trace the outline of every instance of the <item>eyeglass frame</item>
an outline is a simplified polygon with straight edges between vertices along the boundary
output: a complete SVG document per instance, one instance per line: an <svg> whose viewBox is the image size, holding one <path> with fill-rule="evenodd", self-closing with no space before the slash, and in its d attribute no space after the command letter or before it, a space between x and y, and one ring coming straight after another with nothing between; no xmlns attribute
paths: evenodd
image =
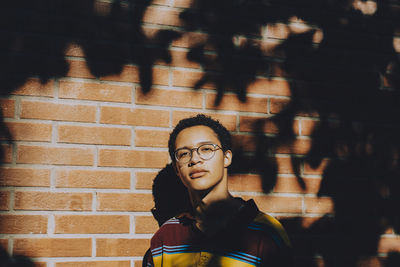
<svg viewBox="0 0 400 267"><path fill-rule="evenodd" d="M193 156L193 151L196 151L197 155L203 160L208 160L212 159L215 155L215 152L220 149L223 150L219 145L215 144L210 144L206 143L208 144L203 144L197 147L191 149L186 147L180 148L174 151L174 155L176 162L183 164L187 163L191 161ZM200 155L199 150L200 146L201 147L206 145L211 145L214 147L213 154L210 158L205 159ZM182 149L186 149L190 151L190 157L188 161L184 162L179 161L176 153Z"/></svg>

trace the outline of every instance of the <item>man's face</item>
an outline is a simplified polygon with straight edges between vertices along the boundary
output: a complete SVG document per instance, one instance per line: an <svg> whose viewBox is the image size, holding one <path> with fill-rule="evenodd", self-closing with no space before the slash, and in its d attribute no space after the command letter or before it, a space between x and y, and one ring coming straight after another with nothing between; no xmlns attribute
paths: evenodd
<svg viewBox="0 0 400 267"><path fill-rule="evenodd" d="M222 149L217 149L214 156L208 160L202 160L194 149L193 151L191 161L184 163L176 162L175 165L177 172L183 183L189 190L197 191L210 189L222 182L226 178L227 174L226 168L231 164L231 160L232 154L230 150L223 152ZM206 126L200 125L187 128L181 131L177 136L175 143L175 150L182 148L190 148L188 149L196 148L204 144L215 144L222 147L216 133L210 128Z"/></svg>

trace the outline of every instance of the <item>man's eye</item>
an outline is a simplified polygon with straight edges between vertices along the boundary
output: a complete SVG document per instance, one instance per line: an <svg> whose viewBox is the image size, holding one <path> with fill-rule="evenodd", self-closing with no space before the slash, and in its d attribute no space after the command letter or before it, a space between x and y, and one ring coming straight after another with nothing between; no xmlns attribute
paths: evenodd
<svg viewBox="0 0 400 267"><path fill-rule="evenodd" d="M189 152L185 151L187 152L180 152L178 155L179 158L185 157L189 155Z"/></svg>
<svg viewBox="0 0 400 267"><path fill-rule="evenodd" d="M208 147L203 147L202 146L201 151L206 152L212 151L214 149L211 147L206 146Z"/></svg>

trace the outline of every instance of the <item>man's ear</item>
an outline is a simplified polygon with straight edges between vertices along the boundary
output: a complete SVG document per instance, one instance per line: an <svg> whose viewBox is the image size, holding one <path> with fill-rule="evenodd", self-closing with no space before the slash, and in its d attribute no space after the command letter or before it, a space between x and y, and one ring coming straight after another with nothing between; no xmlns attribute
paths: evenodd
<svg viewBox="0 0 400 267"><path fill-rule="evenodd" d="M225 168L230 166L232 162L232 157L233 155L231 150L228 150L224 152L224 166Z"/></svg>

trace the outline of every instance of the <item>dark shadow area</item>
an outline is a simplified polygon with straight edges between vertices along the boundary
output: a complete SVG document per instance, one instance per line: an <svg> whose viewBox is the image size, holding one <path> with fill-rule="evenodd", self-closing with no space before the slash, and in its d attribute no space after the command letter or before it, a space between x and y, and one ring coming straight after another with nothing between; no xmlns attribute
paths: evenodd
<svg viewBox="0 0 400 267"><path fill-rule="evenodd" d="M182 213L191 211L191 204L188 192L186 188L183 184L173 168L172 164L167 164L166 167L161 170L153 180L152 192L155 204L155 206L152 210L152 214L157 221L160 227L165 221L171 218Z"/></svg>
<svg viewBox="0 0 400 267"><path fill-rule="evenodd" d="M211 35L204 43L192 48L188 58L200 63L208 71L196 85L199 89L205 83L213 83L218 91L217 106L225 92L234 91L242 101L246 102L246 88L259 76L273 78L290 78L291 101L282 102L280 111L273 117L256 121L252 127L256 150L254 154L246 152L246 144L237 147L231 173L257 172L262 175L264 192L269 192L275 185L277 177L277 162L270 154L279 152L282 146L289 147L285 152L291 155L293 169L301 187L306 191L304 164L314 170L328 160L318 196L332 198L335 212L318 219L309 228L302 227L302 217L284 220L286 227L293 237L297 266L318 266L317 258L327 266L357 266L363 259L377 255L380 235L392 230L399 234L400 174L399 162L400 148L400 63L399 56L394 47L394 39L400 28L400 12L399 3L395 1L376 1L376 8L368 1L318 1L314 0L294 1L203 1L194 1L192 8L180 14L188 29L203 31ZM311 25L309 29L298 31L287 28L288 38L271 50L265 52L261 37L262 26L271 23L296 23L295 17ZM310 149L299 157L296 148L297 133L293 128L293 121L301 119L314 125L305 139L310 141ZM399 265L397 254L389 254L387 261L381 263L387 266ZM276 125L278 134L274 135L265 135L266 124ZM215 55L211 57L208 49L215 48ZM321 41L317 40L318 34L322 34ZM305 132L307 124L301 124Z"/></svg>
<svg viewBox="0 0 400 267"><path fill-rule="evenodd" d="M138 64L141 86L146 93L152 84L152 73L151 68L155 60L169 62L171 58L167 48L171 41L178 37L178 33L168 30L158 30L151 38L146 36L141 25L145 10L152 2L141 0L101 2L93 0L58 0L54 1L48 0L31 1L21 0L19 1L4 1L1 11L1 59L0 68L1 72L2 94L6 95L25 82L28 77L38 77L41 82L45 82L50 78L68 76L69 63L65 55L70 45L77 45L81 47L90 72L95 77L121 73L124 64ZM68 53L74 56L74 51Z"/></svg>
<svg viewBox="0 0 400 267"><path fill-rule="evenodd" d="M28 258L23 256L9 256L7 252L2 249L0 249L0 267L34 267L34 263Z"/></svg>

